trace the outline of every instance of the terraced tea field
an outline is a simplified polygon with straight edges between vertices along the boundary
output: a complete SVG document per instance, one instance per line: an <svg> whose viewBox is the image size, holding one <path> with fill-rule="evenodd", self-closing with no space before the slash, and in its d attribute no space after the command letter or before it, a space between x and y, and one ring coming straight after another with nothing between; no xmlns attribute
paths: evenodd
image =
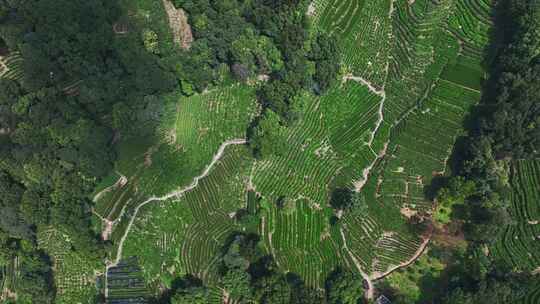
<svg viewBox="0 0 540 304"><path fill-rule="evenodd" d="M95 212L103 219L104 227L114 246L108 269L116 269L128 257L136 257L140 267L137 271L153 294L158 285L168 286L172 277L191 273L215 288L216 260L224 240L233 232L249 229L234 218L239 209L261 210L257 222L264 250L273 256L281 270L295 272L312 288L321 289L328 274L338 265L358 272L368 283L367 298L373 295L372 281L412 262L422 253L429 241L431 234L414 235L407 226L408 219L418 213L430 214L434 206L425 197L425 189L436 176L443 175L456 137L461 134L464 118L480 98L480 87L485 77L482 65L483 53L489 41L492 2L485 0L419 0L413 1L315 0L307 10L313 25L311 30L327 32L337 39L341 53L339 60L343 68L339 81L321 97L305 91L298 99L298 119L279 132L280 152L258 159L253 158L245 145L246 128L259 113L255 100L256 84L221 87L187 98L174 94L164 100L167 110L155 140L142 144L124 143L128 148L122 150L116 170L125 177L111 179L99 190L108 189L96 201ZM347 189L358 194L359 200L352 210L335 213L328 202L336 189ZM519 202L539 197L530 187L514 194L515 212L534 222L539 213L533 205L522 206ZM535 225L509 227L508 238L523 232L529 237L538 233ZM529 183L538 183L535 169L526 169ZM337 225L329 220L337 216Z"/></svg>
<svg viewBox="0 0 540 304"><path fill-rule="evenodd" d="M540 300L540 283L537 282L536 287L531 289L529 293L524 297L515 303L524 304L529 304L538 303Z"/></svg>
<svg viewBox="0 0 540 304"><path fill-rule="evenodd" d="M148 303L146 299L149 293L136 258L131 257L123 260L116 266L108 269L106 276L106 285L107 302L113 304L131 303L142 304Z"/></svg>
<svg viewBox="0 0 540 304"><path fill-rule="evenodd" d="M512 168L511 181L512 191L509 195L511 204L511 215L514 222L506 227L503 234L498 242L493 249L495 255L503 260L517 271L521 271L536 272L540 271L540 207L538 203L540 200L540 160L533 161L516 161Z"/></svg>
<svg viewBox="0 0 540 304"><path fill-rule="evenodd" d="M14 80L21 80L23 76L23 71L22 67L23 63L23 59L19 51L11 54L6 57L0 59L0 77L9 79Z"/></svg>
<svg viewBox="0 0 540 304"><path fill-rule="evenodd" d="M368 79L376 88L381 88L386 79L389 53L391 45L393 1L389 0L374 1L360 0L316 0L312 5L314 9L314 21L320 29L336 36L343 49L341 61L347 72Z"/></svg>
<svg viewBox="0 0 540 304"><path fill-rule="evenodd" d="M319 210L305 199L287 202L291 205L283 207L291 210L280 210L271 202L264 202L265 211L262 215L260 233L265 236L264 243L265 248L275 257L277 264L285 270L298 274L303 278L308 285L320 287L321 284L342 258L340 250L341 244L338 238L333 238L337 232L335 228L330 226L328 219L331 214L329 209ZM314 246L317 242L320 246Z"/></svg>
<svg viewBox="0 0 540 304"><path fill-rule="evenodd" d="M145 216L140 216L135 222L130 235L127 239L124 251L126 255L138 256L145 275L150 282L163 277L170 276L174 273L193 274L205 279L210 279L212 274L210 270L222 244L230 232L239 228L233 218L236 211L245 205L247 177L250 169L249 153L244 146L229 148L213 168L210 174L201 180L198 187L178 198L174 197L156 204L150 204L141 211Z"/></svg>
<svg viewBox="0 0 540 304"><path fill-rule="evenodd" d="M125 173L113 184L111 180L98 197L94 211L103 221L103 225L112 239L118 241L122 237L134 211L138 204L152 196L162 196L189 183L193 177L205 168L223 142L232 139L245 137L245 129L255 112L255 100L253 88L243 86L234 86L229 88L191 97L179 103L176 95L170 96L167 106L169 115L163 120L159 130L160 141L144 143L133 149L130 143L125 150L132 150L118 163L117 172Z"/></svg>
<svg viewBox="0 0 540 304"><path fill-rule="evenodd" d="M275 200L283 195L293 199L303 197L325 208L331 182L338 174L349 183L353 180L361 178L363 168L367 167L377 156L375 144L370 144L379 115L378 111L382 98L370 92L366 87L354 82L348 82L342 86L334 88L326 95L319 98L312 95L304 95L304 112L301 119L283 133L281 141L288 143L281 155L274 155L255 164L252 182L257 191L263 193L268 200Z"/></svg>

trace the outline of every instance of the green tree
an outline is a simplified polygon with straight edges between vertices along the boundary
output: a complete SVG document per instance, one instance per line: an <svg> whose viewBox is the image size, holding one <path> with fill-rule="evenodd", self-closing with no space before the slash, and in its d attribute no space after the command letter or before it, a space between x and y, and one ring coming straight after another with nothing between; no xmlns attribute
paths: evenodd
<svg viewBox="0 0 540 304"><path fill-rule="evenodd" d="M284 142L283 135L285 131L283 126L281 126L281 120L277 114L271 110L267 110L264 114L254 131L250 139L250 145L254 152L256 157L261 158L268 157L274 155L278 155L284 151L286 147L286 143Z"/></svg>
<svg viewBox="0 0 540 304"><path fill-rule="evenodd" d="M220 285L222 286L223 292L227 294L230 300L236 303L247 303L251 299L251 295L250 276L245 270L233 268L228 270L225 274L220 280Z"/></svg>
<svg viewBox="0 0 540 304"><path fill-rule="evenodd" d="M341 210L347 209L353 206L353 198L354 192L349 189L343 188L339 188L332 191L330 199L330 204L334 209Z"/></svg>
<svg viewBox="0 0 540 304"><path fill-rule="evenodd" d="M316 68L314 76L314 79L318 86L318 92L324 92L337 80L337 76L340 70L340 65L338 60L335 59L339 57L339 50L333 38L326 34L319 33L317 37L312 41L311 50L309 55L311 60L313 60L316 64Z"/></svg>
<svg viewBox="0 0 540 304"><path fill-rule="evenodd" d="M158 37L157 33L149 29L145 29L142 33L142 37L144 45L147 51L151 53L156 55L160 53L159 48L159 44Z"/></svg>
<svg viewBox="0 0 540 304"><path fill-rule="evenodd" d="M210 303L208 290L203 287L190 287L190 288L178 290L172 297L171 304L206 304Z"/></svg>
<svg viewBox="0 0 540 304"><path fill-rule="evenodd" d="M52 202L47 194L48 189L44 188L40 191L37 187L35 188L30 188L25 191L21 199L21 211L23 216L27 222L36 224L37 225L44 225L48 224L50 219L49 210Z"/></svg>
<svg viewBox="0 0 540 304"><path fill-rule="evenodd" d="M442 224L446 224L450 222L452 217L452 209L458 205L464 205L467 198L475 194L476 194L476 184L471 180L467 180L463 177L460 176L452 178L446 187L439 189L437 196L437 206L434 217L436 221Z"/></svg>
<svg viewBox="0 0 540 304"><path fill-rule="evenodd" d="M291 303L291 297L293 290L287 281L284 275L273 273L260 279L257 283L257 287L255 292L256 298L260 304L265 304L287 304Z"/></svg>
<svg viewBox="0 0 540 304"><path fill-rule="evenodd" d="M250 261L245 258L242 254L242 247L244 247L242 243L246 237L242 235L237 235L231 243L222 259L224 266L228 269L238 269L244 271L249 267Z"/></svg>
<svg viewBox="0 0 540 304"><path fill-rule="evenodd" d="M117 130L123 133L127 133L131 129L131 125L133 122L133 113L131 109L123 102L118 102L113 105L112 114L112 127Z"/></svg>
<svg viewBox="0 0 540 304"><path fill-rule="evenodd" d="M361 278L349 271L338 269L331 274L326 282L326 292L328 304L357 304L363 296L363 287Z"/></svg>
<svg viewBox="0 0 540 304"><path fill-rule="evenodd" d="M29 303L44 304L49 304L54 303L55 289L52 277L52 270L50 266L51 264L47 256L42 251L32 251L23 253L21 264L21 278L14 291L21 296L21 302L29 301Z"/></svg>
<svg viewBox="0 0 540 304"><path fill-rule="evenodd" d="M535 282L530 278L511 276L506 279L487 278L487 280L480 282L477 288L472 290L464 288L457 288L444 298L441 304L465 304L488 303L499 304L514 303L523 296L532 285L531 282Z"/></svg>

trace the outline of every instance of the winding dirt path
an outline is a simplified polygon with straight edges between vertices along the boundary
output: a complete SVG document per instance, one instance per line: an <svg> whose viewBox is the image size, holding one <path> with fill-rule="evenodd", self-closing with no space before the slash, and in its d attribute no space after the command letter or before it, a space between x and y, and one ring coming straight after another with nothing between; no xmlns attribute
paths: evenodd
<svg viewBox="0 0 540 304"><path fill-rule="evenodd" d="M273 245L272 237L273 237L274 230L271 231L268 231L267 236L268 234L268 238L269 248L271 254L275 259L276 264L278 267L282 267L277 259L277 256L276 251ZM263 215L262 220L263 234L265 231L264 229L265 225L265 219L266 219Z"/></svg>
<svg viewBox="0 0 540 304"><path fill-rule="evenodd" d="M140 209L149 203L156 202L165 201L174 197L180 198L187 192L192 190L198 186L200 180L207 176L216 163L220 160L223 155L226 148L231 145L241 145L247 143L247 139L234 139L223 142L217 152L213 157L212 161L208 164L202 173L194 178L191 184L183 188L174 191L160 197L152 196L137 206L134 210L134 212L126 228L126 230L119 243L116 257L114 261L106 263L106 272L107 274L109 269L118 265L122 257L123 246L131 229ZM105 297L108 297L107 280L107 275L106 273L105 288Z"/></svg>
<svg viewBox="0 0 540 304"><path fill-rule="evenodd" d="M353 261L357 269L360 273L362 277L366 282L368 286L368 288L365 292L365 297L368 301L369 300L373 299L374 295L374 288L373 284L372 279L369 275L362 270L362 267L360 263L357 259L352 253L348 247L343 229L344 228L340 228L340 231L342 238L344 244L343 247Z"/></svg>
<svg viewBox="0 0 540 304"><path fill-rule="evenodd" d="M348 75L343 76L342 80L345 82L349 80L355 81L360 83L368 87L369 90L373 93L381 97L385 97L386 95L384 89L383 90L379 90L367 80L362 77L355 76L351 74L346 74Z"/></svg>
<svg viewBox="0 0 540 304"><path fill-rule="evenodd" d="M424 240L418 249L412 257L406 261L391 267L382 273L376 272L370 275L363 271L360 263L347 246L345 234L341 228L340 231L344 244L344 248L351 258L362 277L366 281L367 289L365 292L365 298L369 300L373 299L375 291L373 281L381 279L389 275L396 270L410 265L424 253L431 239L432 231L430 231L428 236L424 238ZM344 82L351 80L366 86L372 93L381 97L381 101L379 105L378 114L378 119L372 132L371 131L370 139L367 144L371 149L376 134L384 121L384 107L387 96L385 91L386 79L382 89L378 89L367 80L361 77L354 76L350 74L344 76L342 80ZM356 192L360 192L364 187L375 164L386 155L389 143L388 140L370 165L363 170L362 175L362 179L354 182L355 190ZM393 1L389 17L391 18L393 11ZM385 68L386 73L388 76L389 63Z"/></svg>
<svg viewBox="0 0 540 304"><path fill-rule="evenodd" d="M413 256L407 260L397 265L392 266L382 273L376 271L370 275L363 271L360 263L348 247L343 229L341 227L340 232L344 243L343 247L350 257L363 278L366 282L367 286L365 293L365 297L368 301L373 299L375 291L373 281L381 279L389 275L398 269L406 267L412 264L424 253L430 242L434 231L431 229ZM372 93L381 97L378 112L378 119L367 143L371 149L376 134L384 121L384 107L387 97L385 89L389 73L390 61L388 61L384 69L385 73L385 79L381 89L377 89L371 82L361 77L358 77L351 74L345 75L342 80L343 83L347 81L354 81L366 86ZM383 158L387 152L389 141L387 141L373 162L363 170L361 180L354 182L355 191L360 192L365 185L371 171L378 160ZM388 18L392 20L395 10L394 0L391 0L388 14ZM537 270L540 272L540 268Z"/></svg>
<svg viewBox="0 0 540 304"><path fill-rule="evenodd" d="M371 164L362 171L362 179L354 182L355 192L359 192L362 190L366 183L373 168L377 162L377 161L381 159L386 155L389 143L389 141L385 143L383 148Z"/></svg>
<svg viewBox="0 0 540 304"><path fill-rule="evenodd" d="M382 273L378 272L375 272L370 275L363 271L360 263L356 257L352 253L350 249L348 248L345 235L342 228L340 228L341 236L344 244L343 247L350 257L351 258L360 274L367 285L367 289L364 295L367 300L373 299L375 291L375 288L373 282L374 281L382 279L389 275L395 271L401 268L407 267L416 261L425 251L431 239L433 233L433 229L429 232L428 236L424 237L424 239L422 243L413 256L409 259L397 265L392 266Z"/></svg>
<svg viewBox="0 0 540 304"><path fill-rule="evenodd" d="M383 278L389 275L398 269L406 267L410 265L424 253L431 240L431 239L433 232L431 229L428 236L424 237L424 239L422 243L413 256L408 260L392 267L388 268L385 272L381 273L376 272L374 273L370 276L371 280L378 280Z"/></svg>
<svg viewBox="0 0 540 304"><path fill-rule="evenodd" d="M104 189L95 195L92 200L96 202L104 195L115 189L121 188L127 184L128 180L126 176L117 171L114 172L119 175L119 179L112 185ZM107 217L109 216L107 215L104 216L98 213L92 208L92 213L98 217L102 221L103 227L101 235L104 240L109 240L112 233L113 227L115 221L110 221ZM116 209L116 202L110 214Z"/></svg>
<svg viewBox="0 0 540 304"><path fill-rule="evenodd" d="M120 188L124 186L128 181L127 177L117 171L114 172L118 175L119 175L119 179L112 185L104 189L95 195L92 200L93 202L97 202L102 196L116 188Z"/></svg>
<svg viewBox="0 0 540 304"><path fill-rule="evenodd" d="M382 98L379 105L378 112L378 119L372 132L371 131L370 140L368 141L368 145L371 146L374 140L376 134L382 124L384 120L384 106L386 98L386 93L384 89L379 90L374 87L370 82L361 77L357 77L352 75L347 75L343 77L343 81L351 80L362 84L368 87L369 90L376 95L380 96Z"/></svg>
<svg viewBox="0 0 540 304"><path fill-rule="evenodd" d="M352 75L353 74L348 74L343 77L342 81L345 82L350 80L361 83L361 84L366 86L369 90L376 95L381 97L378 110L378 118L375 124L373 131L371 132L369 141L366 144L372 149L373 142L377 133L381 126L384 121L384 107L387 96L385 90L386 80L382 87L382 89L378 89L366 79ZM386 154L389 142L386 142L383 147L371 164L362 171L362 179L354 182L355 190L356 192L360 192L365 185L371 172L377 161L383 158ZM385 66L386 75L388 74L389 64Z"/></svg>

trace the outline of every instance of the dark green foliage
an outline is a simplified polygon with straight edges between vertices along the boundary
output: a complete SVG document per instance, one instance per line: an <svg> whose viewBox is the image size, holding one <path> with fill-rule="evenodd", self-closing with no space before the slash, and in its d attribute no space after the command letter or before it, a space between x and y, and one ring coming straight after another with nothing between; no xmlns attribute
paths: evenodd
<svg viewBox="0 0 540 304"><path fill-rule="evenodd" d="M21 276L21 292L32 297L32 303L49 303L53 301L54 289L50 285L50 272L42 270L48 262L41 252L35 254L35 229L40 229L51 225L69 235L73 248L93 260L102 259L105 253L104 245L92 229L90 219L92 203L88 198L98 181L111 171L115 155L111 144L115 138L150 133L161 112L157 97L174 89L178 81L167 66L160 63L159 57L146 51L143 44L143 36L137 28L120 39L114 34L112 25L121 18L122 10L117 1L47 0L14 1L0 1L0 12L0 36L12 53L19 52L22 58L22 77L17 80L0 79L0 183L3 195L0 207L0 228L16 240L21 239L26 245L24 256L28 256L27 263L23 260L22 266L28 273Z"/></svg>
<svg viewBox="0 0 540 304"><path fill-rule="evenodd" d="M459 219L465 221L465 232L468 239L477 242L490 242L495 239L502 226L510 221L507 210L508 202L503 198L508 186L506 183L508 170L504 161L514 158L533 158L538 155L540 140L540 94L540 62L536 53L540 41L530 38L532 32L536 31L540 25L537 17L540 12L540 8L531 1L511 0L500 5L501 12L497 25L506 27L501 30L505 35L504 39L505 44L491 69L492 76L485 88L487 92L477 112L477 126L471 126L470 135L465 141L462 150L455 151L458 156L459 167L454 174L464 176L450 179L450 181L456 181L461 178L463 184L475 183L473 191L469 191L470 187L460 187L450 196L466 203ZM449 191L439 192L439 201L444 202L449 200Z"/></svg>
<svg viewBox="0 0 540 304"><path fill-rule="evenodd" d="M525 275L515 275L504 278L490 278L482 282L472 291L470 291L470 287L466 286L462 288L457 288L442 301L443 304L465 304L488 303L500 304L513 303L517 300L523 297L532 286L532 278Z"/></svg>
<svg viewBox="0 0 540 304"><path fill-rule="evenodd" d="M201 281L193 277L189 276L184 276L186 277L176 279L173 283L172 290L164 295L162 299L160 299L159 303L184 304L205 304L209 303L209 291L207 287L202 285Z"/></svg>
<svg viewBox="0 0 540 304"><path fill-rule="evenodd" d="M270 256L265 256L259 255L256 261L250 264L248 271L251 278L251 288L252 298L258 303L281 303L285 304L292 303L322 303L315 292L307 288L299 278L291 273L285 274L279 271L277 266L274 261Z"/></svg>
<svg viewBox="0 0 540 304"><path fill-rule="evenodd" d="M2 170L0 172L0 192L2 195L0 198L0 203L2 207L13 207L18 205L21 198L24 190L23 186L14 181L8 173Z"/></svg>
<svg viewBox="0 0 540 304"><path fill-rule="evenodd" d="M191 287L191 288L179 290L172 298L170 304L205 304L209 303L208 294L208 290L203 287Z"/></svg>
<svg viewBox="0 0 540 304"><path fill-rule="evenodd" d="M361 300L363 287L361 278L349 271L339 268L334 271L329 277L326 282L326 286L325 286L328 304L357 304Z"/></svg>
<svg viewBox="0 0 540 304"><path fill-rule="evenodd" d="M228 247L226 252L222 258L223 265L225 269L238 269L244 271L249 267L250 262L247 257L244 256L244 250L246 250L247 244L245 244L246 240L246 236L240 235L236 235L233 240Z"/></svg>
<svg viewBox="0 0 540 304"><path fill-rule="evenodd" d="M0 268L9 264L13 266L17 259L19 262L20 277L16 278L15 284L8 287L19 296L21 302L28 303L50 304L54 302L55 289L52 276L51 262L48 257L43 251L35 249L35 245L30 242L8 236L4 231L0 229Z"/></svg>
<svg viewBox="0 0 540 304"><path fill-rule="evenodd" d="M510 72L503 73L499 81L500 92L495 101L495 109L482 127L482 130L486 135L491 137L493 142L493 147L498 157L509 155L518 158L526 157L530 155L539 155L538 147L540 146L540 73L540 60L535 60L526 68L516 73Z"/></svg>
<svg viewBox="0 0 540 304"><path fill-rule="evenodd" d="M285 131L280 118L274 111L268 109L259 119L250 136L250 145L254 153L255 157L259 158L266 157L273 155L280 155L284 150L286 143L283 142L281 134Z"/></svg>
<svg viewBox="0 0 540 304"><path fill-rule="evenodd" d="M134 122L135 118L131 110L125 103L120 102L114 104L112 110L112 127L116 130L120 132L125 134L130 132L133 121Z"/></svg>
<svg viewBox="0 0 540 304"><path fill-rule="evenodd" d="M50 222L50 212L49 207L52 203L51 199L46 188L41 189L37 188L28 188L24 193L21 199L21 204L20 208L23 216L27 222L33 223L38 226L43 225Z"/></svg>
<svg viewBox="0 0 540 304"><path fill-rule="evenodd" d="M232 301L240 303L249 303L252 297L251 294L252 292L250 284L251 278L250 274L244 270L237 268L228 269L228 270L220 279L220 284L225 292L229 297Z"/></svg>
<svg viewBox="0 0 540 304"><path fill-rule="evenodd" d="M0 170L0 193L2 193L0 200L0 229L7 232L11 237L31 239L34 236L30 226L23 219L19 211L20 202L23 195L24 190L23 186L14 181L7 172Z"/></svg>
<svg viewBox="0 0 540 304"><path fill-rule="evenodd" d="M337 49L331 38L320 33L311 43L307 42L308 38L308 25L305 13L306 1L240 1L236 0L216 1L176 0L175 5L186 10L190 18L195 40L190 50L185 53L189 56L179 57L180 62L179 67L180 77L200 91L213 82L217 81L218 75L214 70L225 62L235 77L243 81L260 74L268 75L270 80L262 85L258 95L263 107L269 108L286 120L290 120L289 106L292 100L302 89L310 89L313 82L317 83L317 91L321 92L327 89L335 79L340 65L335 61ZM310 69L310 60L315 67L315 72ZM309 45L313 51L309 52L305 45Z"/></svg>
<svg viewBox="0 0 540 304"><path fill-rule="evenodd" d="M23 252L21 264L21 277L20 284L16 287L16 291L25 297L31 299L32 303L53 303L55 290L52 284L52 270L50 266L51 262L43 252L39 251L33 251L29 252Z"/></svg>
<svg viewBox="0 0 540 304"><path fill-rule="evenodd" d="M263 106L264 107L269 109L281 116L281 117L286 118L289 110L289 104L290 98L294 97L297 90L287 82L276 80L271 80L262 86L258 94L259 99Z"/></svg>
<svg viewBox="0 0 540 304"><path fill-rule="evenodd" d="M265 4L259 1L247 2L234 0L224 1L205 1L183 0L174 2L177 7L181 7L188 12L195 40L189 51L185 51L183 55L178 57L177 69L183 80L201 91L212 83L219 81L220 74L216 71L223 63L239 79L244 81L259 74L265 74L277 72L283 69L282 55L276 46L276 42L270 34L264 31L248 17Z"/></svg>
<svg viewBox="0 0 540 304"><path fill-rule="evenodd" d="M489 243L493 243L508 224L509 224L513 221L505 208L490 208L479 206L473 206L468 215L470 219L469 222L465 224L463 228L467 239L474 242Z"/></svg>
<svg viewBox="0 0 540 304"><path fill-rule="evenodd" d="M260 278L257 282L257 287L255 293L255 297L262 303L268 304L272 303L276 303L281 304L290 303L293 290L287 281L286 276L278 274L273 274Z"/></svg>
<svg viewBox="0 0 540 304"><path fill-rule="evenodd" d="M349 189L344 188L340 188L333 191L332 191L330 199L330 204L334 209L341 210L347 209L352 206L353 202L353 198L354 192Z"/></svg>
<svg viewBox="0 0 540 304"><path fill-rule="evenodd" d="M340 68L339 63L336 59L339 51L337 44L334 39L326 34L320 33L312 43L310 55L310 59L316 62L316 71L314 77L314 79L318 86L317 91L322 92L326 91L337 79L337 77Z"/></svg>
<svg viewBox="0 0 540 304"><path fill-rule="evenodd" d="M496 158L510 156L516 158L539 156L540 138L540 59L538 52L540 42L536 35L540 24L540 8L536 1L511 0L506 2L503 15L508 20L502 20L507 23L505 28L507 44L497 59L493 68L492 86L490 94L486 94L483 111L486 113L479 128L481 133L490 138Z"/></svg>

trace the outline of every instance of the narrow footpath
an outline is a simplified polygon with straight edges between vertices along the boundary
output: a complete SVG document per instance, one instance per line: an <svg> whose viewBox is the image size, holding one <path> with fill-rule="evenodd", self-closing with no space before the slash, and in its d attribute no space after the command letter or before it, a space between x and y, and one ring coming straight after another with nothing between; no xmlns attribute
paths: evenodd
<svg viewBox="0 0 540 304"><path fill-rule="evenodd" d="M200 180L207 176L218 161L220 160L224 153L226 148L231 145L242 145L247 143L247 139L233 139L224 142L219 148L217 152L213 157L212 161L208 164L202 173L194 178L191 184L183 188L174 191L160 197L152 196L137 206L135 209L124 234L120 240L117 251L116 257L113 262L108 261L106 262L105 277L105 297L108 298L108 286L107 282L109 269L117 266L120 262L122 258L123 245L126 239L141 208L150 203L155 202L159 202L168 200L174 197L181 198L185 193L195 189L198 185Z"/></svg>

